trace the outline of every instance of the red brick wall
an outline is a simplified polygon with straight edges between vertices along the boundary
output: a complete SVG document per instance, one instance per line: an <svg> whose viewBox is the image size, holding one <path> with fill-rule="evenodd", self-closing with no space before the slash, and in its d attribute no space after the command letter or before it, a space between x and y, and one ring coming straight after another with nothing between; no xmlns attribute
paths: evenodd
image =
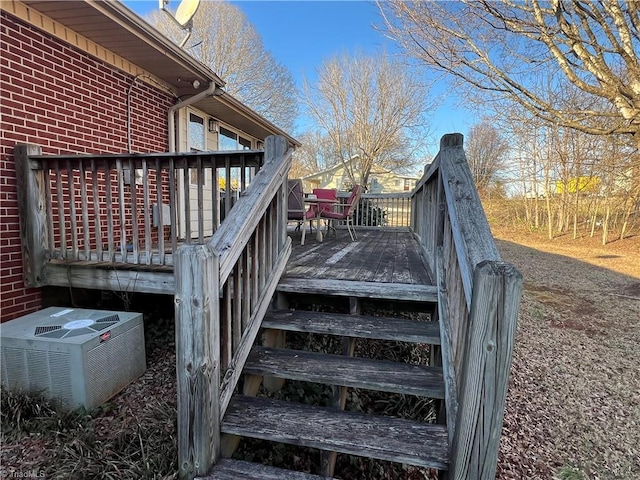
<svg viewBox="0 0 640 480"><path fill-rule="evenodd" d="M44 154L77 153L123 153L127 151L126 99L133 77L114 68L9 15L3 11L0 18L0 110L2 124L0 138L0 320L5 321L38 309L41 305L40 289L25 288L22 278L22 252L19 233L15 169L13 150L16 143L30 143L40 145ZM132 151L137 152L167 151L167 111L174 101L170 96L137 80L131 92Z"/></svg>

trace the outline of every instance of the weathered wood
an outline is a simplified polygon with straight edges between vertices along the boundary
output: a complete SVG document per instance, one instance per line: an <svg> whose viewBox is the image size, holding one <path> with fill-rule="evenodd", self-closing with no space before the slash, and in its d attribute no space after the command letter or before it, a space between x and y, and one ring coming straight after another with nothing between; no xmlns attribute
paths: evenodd
<svg viewBox="0 0 640 480"><path fill-rule="evenodd" d="M245 372L257 375L272 375L281 378L319 383L422 396L433 398L444 398L444 386L441 368L356 357L285 349L268 348L256 346L252 351L245 366Z"/></svg>
<svg viewBox="0 0 640 480"><path fill-rule="evenodd" d="M71 166L71 162L67 159L66 166L67 179L69 202L68 201L70 212L69 216L70 222L70 229L72 253L71 258L78 259L78 234L76 208L76 200L74 180L74 172ZM63 187L59 184L59 188Z"/></svg>
<svg viewBox="0 0 640 480"><path fill-rule="evenodd" d="M439 247L436 252L436 258L438 285L438 321L440 328L441 344L441 355L443 370L443 376L445 392L446 422L449 437L452 441L455 437L455 426L458 410L458 406L456 374L452 349L452 338L450 322L448 300L445 282L445 273L443 261L442 247Z"/></svg>
<svg viewBox="0 0 640 480"><path fill-rule="evenodd" d="M210 476L203 477L199 477L193 480L322 480L327 478L300 472L282 469L244 461L223 459L213 468Z"/></svg>
<svg viewBox="0 0 640 480"><path fill-rule="evenodd" d="M284 348L286 343L286 332L282 330L266 329L262 333L262 344L264 347L277 348ZM264 386L267 391L274 393L280 391L284 385L285 381L284 377L268 376L264 376ZM246 371L246 364L245 367L245 372Z"/></svg>
<svg viewBox="0 0 640 480"><path fill-rule="evenodd" d="M328 295L348 297L352 296L363 298L398 300L421 302L437 302L437 287L429 285L416 285L349 281L316 279L308 279L284 277L278 286L278 291L309 294Z"/></svg>
<svg viewBox="0 0 640 480"><path fill-rule="evenodd" d="M45 267L48 255L48 233L47 228L53 228L47 225L46 199L44 197L45 190L44 183L45 179L43 170L36 170L29 157L41 153L40 146L26 144L20 144L15 147L14 153L16 168L16 175L18 198L18 206L20 214L20 234L23 251L23 278L26 286L39 287L47 284Z"/></svg>
<svg viewBox="0 0 640 480"><path fill-rule="evenodd" d="M430 344L440 344L440 339L439 327L437 322L420 321L401 318L364 316L364 315L357 316L341 314L305 311L271 311L265 316L263 327L273 328L291 331L325 334L363 338L400 341Z"/></svg>
<svg viewBox="0 0 640 480"><path fill-rule="evenodd" d="M146 160L143 160L142 168L143 190L143 213L144 235L145 239L144 244L144 252L147 265L151 260L151 234L152 226L151 217L152 209L150 201L150 187L148 179L149 175L148 165ZM158 212L159 216L162 216L162 205L160 201L158 204Z"/></svg>
<svg viewBox="0 0 640 480"><path fill-rule="evenodd" d="M127 238L125 224L125 207L124 194L125 190L124 181L124 172L121 159L116 160L117 182L118 201L119 213L118 223L119 225L119 230L118 234L120 242L120 252L123 258L126 258L127 246L126 248Z"/></svg>
<svg viewBox="0 0 640 480"><path fill-rule="evenodd" d="M91 165L92 191L94 214L95 242L96 240L96 253L99 258L102 258L103 252L103 247L102 243L103 241L102 229L101 214L99 204L98 172L98 168L95 160L92 158Z"/></svg>
<svg viewBox="0 0 640 480"><path fill-rule="evenodd" d="M162 171L159 160L156 160L155 168L156 188L156 200L158 211L157 227L158 235L158 246L160 263L164 265L165 255L165 232L164 217L163 213L164 205L162 191ZM173 223L172 219L171 223Z"/></svg>
<svg viewBox="0 0 640 480"><path fill-rule="evenodd" d="M133 292L174 295L175 285L173 272L169 270L159 271L143 271L130 268L126 270L113 268L109 269L100 264L75 266L75 264L66 265L62 263L46 263L44 270L47 285L54 286L84 288L124 292Z"/></svg>
<svg viewBox="0 0 640 480"><path fill-rule="evenodd" d="M429 424L391 417L374 416L353 412L335 410L267 399L235 396L222 423L222 431L227 433L304 446L433 468L447 469L448 465L448 445L446 427L439 425Z"/></svg>
<svg viewBox="0 0 640 480"><path fill-rule="evenodd" d="M440 163L447 205L447 211L451 224L466 296L469 304L471 297L474 267L480 262L486 260L499 261L500 257L483 210L481 202L475 186L471 172L465 157L460 133L456 138L444 136L441 142Z"/></svg>
<svg viewBox="0 0 640 480"><path fill-rule="evenodd" d="M88 199L84 164L80 163L79 166L80 194L82 225L84 258L89 257L91 238L89 231Z"/></svg>
<svg viewBox="0 0 640 480"><path fill-rule="evenodd" d="M235 205L233 217L227 217L210 240L210 244L214 250L220 257L220 281L224 282L229 275L239 255L251 237L262 217L262 213L267 209L279 187L286 178L286 173L289 169L292 151L288 149L288 144L285 138L280 136L271 136L266 139L265 156L265 164Z"/></svg>
<svg viewBox="0 0 640 480"><path fill-rule="evenodd" d="M474 277L473 300L470 314L464 368L461 377L458 414L452 448L451 479L461 479L475 478L488 480L495 478L498 451L514 341L523 280L521 273L512 265L504 262L486 261L477 265Z"/></svg>
<svg viewBox="0 0 640 480"><path fill-rule="evenodd" d="M240 344L234 355L230 369L226 372L220 388L220 414L224 415L234 390L242 373L242 369L253 345L262 324L262 320L268 308L276 288L277 283L284 270L291 251L291 241L289 239L272 269L258 300L256 307L253 311L247 328L244 333Z"/></svg>
<svg viewBox="0 0 640 480"><path fill-rule="evenodd" d="M181 479L189 479L196 475L207 474L220 455L220 408L219 404L220 368L220 340L218 287L218 258L208 247L200 245L181 247L176 254L175 276L176 280L175 305L176 327L176 359L178 406L178 465Z"/></svg>
<svg viewBox="0 0 640 480"><path fill-rule="evenodd" d="M107 209L106 207L107 225L107 238L108 246L107 246L109 262L113 263L114 261L116 250L114 235L114 220L113 209L109 207L113 205L112 182L112 177L111 173L108 169L105 174L106 192L106 201Z"/></svg>

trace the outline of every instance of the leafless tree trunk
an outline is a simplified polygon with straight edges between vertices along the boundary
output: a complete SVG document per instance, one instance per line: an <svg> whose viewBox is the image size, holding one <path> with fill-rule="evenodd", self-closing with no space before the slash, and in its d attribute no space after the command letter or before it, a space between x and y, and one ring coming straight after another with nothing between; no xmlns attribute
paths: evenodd
<svg viewBox="0 0 640 480"><path fill-rule="evenodd" d="M239 8L225 1L202 1L193 20L193 33L186 47L190 54L208 66L226 82L225 90L283 129L292 131L297 113L297 97L295 83L292 75L286 67L278 62L265 47L259 34ZM184 34L167 15L160 11L153 11L146 19L164 34L178 43Z"/></svg>
<svg viewBox="0 0 640 480"><path fill-rule="evenodd" d="M422 142L425 137L426 115L433 105L428 96L429 89L418 76L403 63L382 53L373 56L358 54L352 56L344 55L326 60L317 71L317 82L313 85L305 82L304 91L305 102L309 113L323 132L329 137L339 160L343 162L352 182L367 184L373 165L392 171L405 168L417 162L414 154L419 144L411 138Z"/></svg>

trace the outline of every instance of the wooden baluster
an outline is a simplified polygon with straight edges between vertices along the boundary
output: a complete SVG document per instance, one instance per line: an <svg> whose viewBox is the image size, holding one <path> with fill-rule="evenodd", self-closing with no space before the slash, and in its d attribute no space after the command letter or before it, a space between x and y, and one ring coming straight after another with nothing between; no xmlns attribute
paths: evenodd
<svg viewBox="0 0 640 480"><path fill-rule="evenodd" d="M84 260L90 260L91 258L90 252L91 248L91 236L89 230L88 201L87 188L85 174L84 162L80 159L79 164L79 173L81 197L80 202L81 203L82 231L83 236L82 243L84 247Z"/></svg>
<svg viewBox="0 0 640 480"><path fill-rule="evenodd" d="M94 217L94 227L97 257L100 262L104 261L103 256L101 211L100 210L100 200L98 184L99 168L104 165L101 161L97 163L95 159L91 159L91 170L92 190ZM109 207L106 209L110 209L110 205Z"/></svg>
<svg viewBox="0 0 640 480"><path fill-rule="evenodd" d="M202 157L199 155L197 158L197 204L198 210L197 214L198 234L198 239L200 243L204 243L204 183L205 179L202 162Z"/></svg>
<svg viewBox="0 0 640 480"><path fill-rule="evenodd" d="M190 192L190 172L188 160L185 158L183 162L184 167L183 172L183 179L185 218L185 241L187 244L191 243L191 215Z"/></svg>
<svg viewBox="0 0 640 480"><path fill-rule="evenodd" d="M51 167L48 161L44 160L42 163L45 197L45 203L48 240L48 247L49 253L52 258L55 256L55 244L54 227L53 216L52 193L51 184L52 178L51 171Z"/></svg>
<svg viewBox="0 0 640 480"><path fill-rule="evenodd" d="M70 231L72 247L71 254L71 258L74 260L78 260L78 233L76 213L76 200L73 171L70 160L66 160L67 177L67 181L69 189L70 219L70 223L71 227Z"/></svg>
<svg viewBox="0 0 640 480"><path fill-rule="evenodd" d="M124 171L121 158L116 160L117 178L117 186L119 206L119 231L120 245L121 261L126 263L127 251L127 246L126 248L127 238L125 221L124 188Z"/></svg>
<svg viewBox="0 0 640 480"><path fill-rule="evenodd" d="M145 264L149 266L152 262L151 220L151 209L150 196L149 181L150 183L148 165L146 159L142 159L142 166L143 196L143 216L144 226L145 244L144 248L145 256ZM160 209L159 211L160 215L162 213Z"/></svg>
<svg viewBox="0 0 640 480"><path fill-rule="evenodd" d="M178 202L176 187L177 182L175 161L172 157L169 162L169 203L171 223L170 229L171 241L171 252L177 252L177 242L178 232L177 227L178 215L176 209Z"/></svg>
<svg viewBox="0 0 640 480"><path fill-rule="evenodd" d="M161 162L159 158L157 158L155 164L156 197L157 208L158 212L157 224L158 238L159 264L164 265L165 264L164 227L164 205L162 187L163 183L162 178L162 173Z"/></svg>
<svg viewBox="0 0 640 480"><path fill-rule="evenodd" d="M132 248L133 264L139 264L139 231L138 216L137 193L137 187L135 175L136 173L134 160L130 158L128 162L129 163L130 181L130 196L131 214L132 236Z"/></svg>

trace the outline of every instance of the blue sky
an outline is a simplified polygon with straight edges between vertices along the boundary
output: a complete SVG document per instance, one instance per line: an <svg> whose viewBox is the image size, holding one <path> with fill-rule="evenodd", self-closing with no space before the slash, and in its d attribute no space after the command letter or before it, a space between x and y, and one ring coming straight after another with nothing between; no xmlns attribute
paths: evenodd
<svg viewBox="0 0 640 480"><path fill-rule="evenodd" d="M375 2L362 0L320 1L231 1L242 10L261 35L265 46L279 62L285 65L292 73L299 87L304 76L312 80L315 76L315 69L320 66L324 59L342 53L352 53L356 51L373 52L384 48L390 53L397 51L394 42L386 38L382 33L375 30L374 25L382 23ZM430 119L434 139L439 140L444 133L459 132L466 133L473 119L470 112L465 112L456 107L455 99L450 99L443 103ZM142 17L158 7L158 0L124 0L123 3ZM169 7L174 11L180 0L171 0ZM298 129L304 126L305 122L302 118ZM438 92L443 92L444 85L440 85Z"/></svg>

